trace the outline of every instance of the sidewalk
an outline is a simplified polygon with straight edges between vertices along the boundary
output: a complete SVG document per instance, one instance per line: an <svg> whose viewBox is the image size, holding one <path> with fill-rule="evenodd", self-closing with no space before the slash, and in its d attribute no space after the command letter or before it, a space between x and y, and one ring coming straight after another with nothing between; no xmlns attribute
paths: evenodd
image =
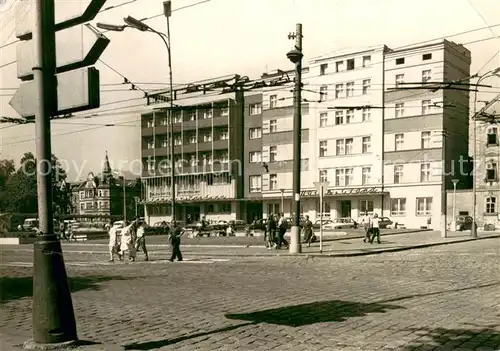
<svg viewBox="0 0 500 351"><path fill-rule="evenodd" d="M466 242L470 241L500 238L500 232L482 232L477 239L470 237L470 232L448 232L448 238L441 238L440 231L425 231L427 232L401 233L389 234L381 236L381 244L375 243L371 244L362 242L363 237L339 238L329 241L324 241L322 253L320 251L320 242L315 242L309 247L302 245L302 251L301 255L319 257L349 257L378 254L386 252L393 252ZM286 250L270 250L262 246L234 246L186 245L181 245L182 250L186 257L195 256L202 258L219 257L261 257L284 256L293 256ZM89 250L89 246L93 247L91 252L107 254L107 245L85 244L66 244L62 246L64 252L78 252L83 253ZM166 244L148 244L149 250L152 257L159 255L163 256L171 248Z"/></svg>

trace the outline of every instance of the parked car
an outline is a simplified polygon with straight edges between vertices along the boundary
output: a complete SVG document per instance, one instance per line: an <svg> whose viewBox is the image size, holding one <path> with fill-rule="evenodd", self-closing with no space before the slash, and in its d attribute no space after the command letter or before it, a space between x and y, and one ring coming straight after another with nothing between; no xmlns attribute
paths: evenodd
<svg viewBox="0 0 500 351"><path fill-rule="evenodd" d="M321 223L321 221L320 220L316 220L316 221L313 225L313 229L320 229ZM323 227L323 229L326 224L332 223L332 220L330 219L323 219L322 223Z"/></svg>
<svg viewBox="0 0 500 351"><path fill-rule="evenodd" d="M456 221L456 230L458 231L471 230L472 228L473 218L470 216L458 215ZM476 221L475 225L476 231L477 229L477 223Z"/></svg>
<svg viewBox="0 0 500 351"><path fill-rule="evenodd" d="M323 229L326 230L351 229L354 229L358 227L358 223L351 218L336 218L325 224L323 224Z"/></svg>
<svg viewBox="0 0 500 351"><path fill-rule="evenodd" d="M380 217L379 220L379 228L381 229L385 229L389 226L393 224L393 221L391 220L387 217Z"/></svg>

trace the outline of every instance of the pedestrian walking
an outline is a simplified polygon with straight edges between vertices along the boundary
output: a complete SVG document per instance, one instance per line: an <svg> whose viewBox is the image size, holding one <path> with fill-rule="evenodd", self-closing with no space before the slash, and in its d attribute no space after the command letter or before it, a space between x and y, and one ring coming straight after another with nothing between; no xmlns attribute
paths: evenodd
<svg viewBox="0 0 500 351"><path fill-rule="evenodd" d="M276 233L277 225L274 214L270 213L266 225L267 236L268 244L268 249L272 249L272 248L276 247Z"/></svg>
<svg viewBox="0 0 500 351"><path fill-rule="evenodd" d="M123 229L122 228L121 234L120 257L124 257L127 252L130 261L135 261L135 249L133 240L135 235L134 234L134 222L130 223L128 221Z"/></svg>
<svg viewBox="0 0 500 351"><path fill-rule="evenodd" d="M288 228L288 222L284 216L284 213L280 213L280 217L278 223L278 235L277 246L280 250L283 244L287 250L289 248L289 244L285 238L285 235Z"/></svg>
<svg viewBox="0 0 500 351"><path fill-rule="evenodd" d="M364 243L370 242L371 238L371 231L372 233L371 224L371 219L367 211L365 211L361 222L365 232L365 236L363 240Z"/></svg>
<svg viewBox="0 0 500 351"><path fill-rule="evenodd" d="M144 253L145 257L145 261L149 260L148 252L146 247L145 228L145 222L139 222L138 224L137 222L136 241L136 246L135 244L136 253L140 251Z"/></svg>
<svg viewBox="0 0 500 351"><path fill-rule="evenodd" d="M307 216L306 214L304 224L303 223L304 242L302 243L307 243L309 248L313 239L313 224L310 220L308 214Z"/></svg>
<svg viewBox="0 0 500 351"><path fill-rule="evenodd" d="M121 261L122 258L119 251L119 246L117 240L117 230L120 227L116 226L111 226L108 231L109 237L109 242L108 246L109 252L109 262L114 262L114 256L116 253Z"/></svg>
<svg viewBox="0 0 500 351"><path fill-rule="evenodd" d="M370 242L372 244L376 236L377 240L378 245L379 244L381 243L380 239L380 235L379 220L378 215L375 213L371 221L372 234Z"/></svg>
<svg viewBox="0 0 500 351"><path fill-rule="evenodd" d="M170 241L172 249L172 253L170 259L169 259L172 263L177 257L178 261L182 261L183 260L181 250L180 252L181 237L184 233L184 229L179 226L177 222L173 221L172 223L173 227L170 237Z"/></svg>
<svg viewBox="0 0 500 351"><path fill-rule="evenodd" d="M64 221L62 221L60 225L60 233L63 239L69 242L69 239L67 235L67 223Z"/></svg>

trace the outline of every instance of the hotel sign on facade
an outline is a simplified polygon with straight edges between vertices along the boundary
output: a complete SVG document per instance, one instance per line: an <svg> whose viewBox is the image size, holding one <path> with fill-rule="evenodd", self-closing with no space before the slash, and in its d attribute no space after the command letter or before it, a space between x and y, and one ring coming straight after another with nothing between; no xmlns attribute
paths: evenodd
<svg viewBox="0 0 500 351"><path fill-rule="evenodd" d="M371 187L367 188L359 188L337 189L325 189L323 196L332 196L353 195L368 195L383 194L384 192L382 188L378 187ZM300 194L301 197L319 197L319 192L315 189L311 190L302 190Z"/></svg>

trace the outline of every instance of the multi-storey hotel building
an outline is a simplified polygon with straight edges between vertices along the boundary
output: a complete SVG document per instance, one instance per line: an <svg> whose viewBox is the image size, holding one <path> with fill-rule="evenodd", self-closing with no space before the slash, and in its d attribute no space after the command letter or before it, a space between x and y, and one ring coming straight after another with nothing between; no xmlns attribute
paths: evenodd
<svg viewBox="0 0 500 351"><path fill-rule="evenodd" d="M452 187L451 178L467 177L452 171L458 169L460 160L467 162L467 142L469 93L467 86L457 89L429 89L444 86L438 82L458 81L469 76L470 54L464 47L445 40L422 46L393 50L383 46L356 52L337 53L312 59L303 74L304 98L302 116L302 137L301 212L315 218L319 212L319 197L313 182L328 182L323 212L326 216L358 218L363 211L391 217L394 221L409 227L439 226L441 219L441 200L444 189ZM269 172L262 175L261 185L264 215L281 210L290 216L292 180L292 132L293 109L290 89L263 89L262 160L268 164ZM446 177L441 177L443 160L446 165ZM412 88L407 90L394 89L402 87ZM258 184L255 177L250 180Z"/></svg>

